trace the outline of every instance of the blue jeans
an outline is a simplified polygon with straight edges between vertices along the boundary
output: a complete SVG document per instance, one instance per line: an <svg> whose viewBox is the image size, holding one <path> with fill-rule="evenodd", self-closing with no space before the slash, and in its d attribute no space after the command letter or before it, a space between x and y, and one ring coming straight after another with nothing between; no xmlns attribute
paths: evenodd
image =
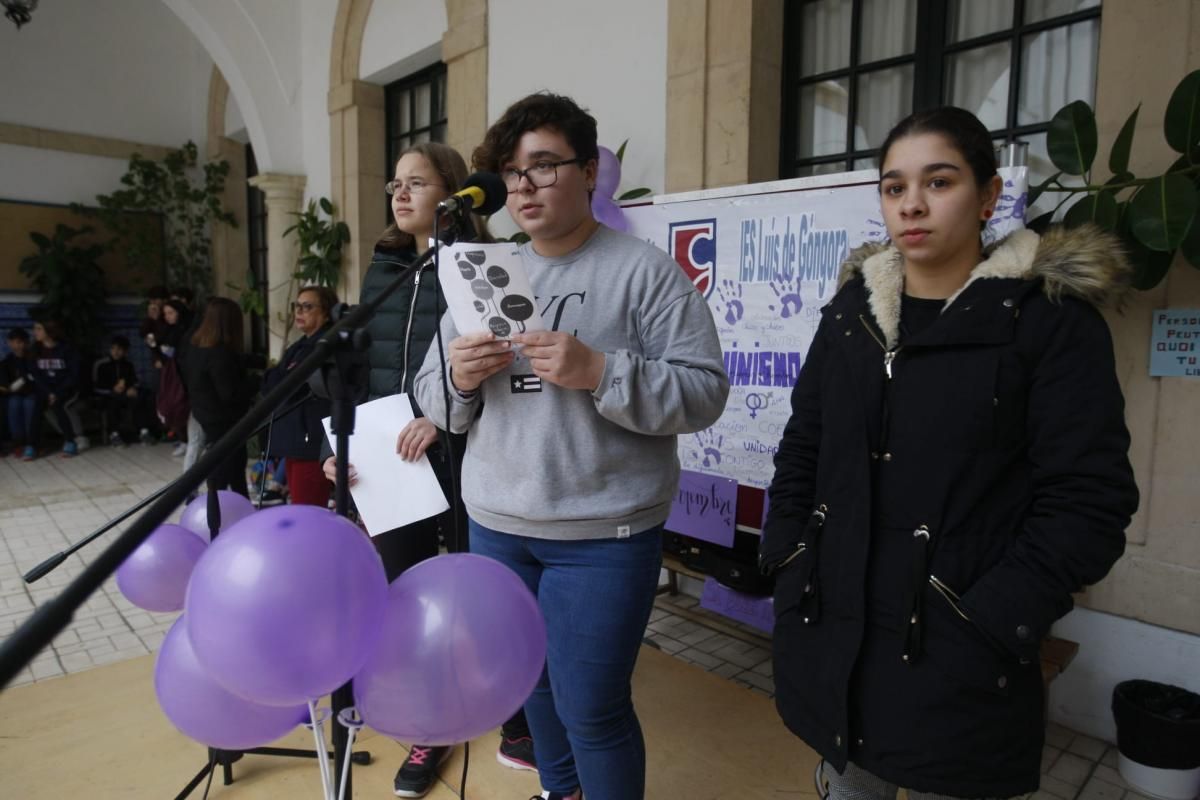
<svg viewBox="0 0 1200 800"><path fill-rule="evenodd" d="M39 410L37 394L31 394L22 395L12 395L7 398L7 407L10 433L15 445L37 445L37 425Z"/></svg>
<svg viewBox="0 0 1200 800"><path fill-rule="evenodd" d="M631 698L632 674L656 592L662 564L660 526L623 539L556 541L517 536L488 529L470 520L470 552L490 557L513 569L537 597L547 628L547 665L525 708L533 740L541 783L545 790L567 794L582 786L588 800L641 800L645 785L645 744Z"/></svg>

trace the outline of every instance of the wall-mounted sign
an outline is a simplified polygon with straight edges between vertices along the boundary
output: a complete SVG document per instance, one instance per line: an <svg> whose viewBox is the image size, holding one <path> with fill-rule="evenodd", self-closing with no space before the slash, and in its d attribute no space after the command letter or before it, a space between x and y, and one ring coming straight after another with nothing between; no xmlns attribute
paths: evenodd
<svg viewBox="0 0 1200 800"><path fill-rule="evenodd" d="M1154 311L1151 339L1150 375L1166 377L1200 377L1200 309L1160 309Z"/></svg>

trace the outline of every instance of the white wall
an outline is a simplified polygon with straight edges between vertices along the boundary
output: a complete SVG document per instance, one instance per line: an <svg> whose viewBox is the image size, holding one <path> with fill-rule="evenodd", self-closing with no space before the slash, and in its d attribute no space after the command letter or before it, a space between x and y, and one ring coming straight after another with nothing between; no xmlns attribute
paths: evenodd
<svg viewBox="0 0 1200 800"><path fill-rule="evenodd" d="M1111 693L1116 684L1127 679L1145 679L1179 686L1194 692L1200 692L1200 637L1078 607L1054 625L1053 635L1080 643L1080 650L1068 669L1051 684L1049 712L1050 719L1071 729L1114 743L1116 732L1111 712Z"/></svg>
<svg viewBox="0 0 1200 800"><path fill-rule="evenodd" d="M629 139L619 192L644 185L661 194L664 187L666 138L667 0L612 0L602 3L575 0L547 3L536 0L489 0L489 121L497 119L512 102L541 88L570 96L598 120L599 143L615 151L624 139ZM539 30L550 32L538 37Z"/></svg>
<svg viewBox="0 0 1200 800"><path fill-rule="evenodd" d="M306 177L305 195L309 198L329 196L331 191L330 117L328 111L328 100L331 50L337 3L329 0L303 0L299 43L300 63L300 131L302 138L303 173Z"/></svg>
<svg viewBox="0 0 1200 800"><path fill-rule="evenodd" d="M82 133L176 147L190 139L201 145L205 134L205 107L212 62L198 42L160 0L123 0L119 3L96 3L89 0L56 0L38 5L31 22L19 30L6 20L0 20L0 97L0 121L75 133Z"/></svg>
<svg viewBox="0 0 1200 800"><path fill-rule="evenodd" d="M301 45L301 13L327 11L331 20L333 3L306 0L303 6L288 0L242 0L238 2L208 2L204 0L160 0L192 33L221 71L240 110L261 171L298 175L304 173L304 155L300 92L304 56ZM327 21L313 23L325 25L327 41L332 39L332 24ZM327 73L327 52L324 64Z"/></svg>
<svg viewBox="0 0 1200 800"><path fill-rule="evenodd" d="M57 204L81 203L95 206L97 194L108 194L121 187L119 181L127 168L127 160L89 156L57 151L0 144L0 199Z"/></svg>
<svg viewBox="0 0 1200 800"><path fill-rule="evenodd" d="M444 0L419 0L419 2L373 2L364 32L358 75L365 81L380 85L387 85L440 60L440 43L447 26L446 6Z"/></svg>

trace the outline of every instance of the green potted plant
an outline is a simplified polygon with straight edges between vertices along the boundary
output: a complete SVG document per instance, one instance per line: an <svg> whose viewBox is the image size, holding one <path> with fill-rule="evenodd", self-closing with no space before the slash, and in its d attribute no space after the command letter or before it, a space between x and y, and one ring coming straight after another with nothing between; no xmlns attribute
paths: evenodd
<svg viewBox="0 0 1200 800"><path fill-rule="evenodd" d="M1107 167L1112 176L1100 184L1097 177L1098 132L1094 111L1083 101L1072 102L1054 114L1047 135L1047 150L1058 172L1030 189L1028 204L1032 205L1044 191L1064 194L1055 209L1029 222L1029 227L1041 231L1075 195L1084 195L1062 216L1062 224L1072 228L1089 222L1118 235L1135 265L1134 287L1145 291L1160 283L1178 253L1193 267L1200 269L1200 122L1200 69L1185 76L1172 93L1164 115L1163 133L1167 143L1179 156L1163 174L1138 177L1128 167L1140 105L1130 114L1111 147ZM1062 176L1082 176L1084 185L1064 186Z"/></svg>
<svg viewBox="0 0 1200 800"><path fill-rule="evenodd" d="M311 285L336 287L340 278L344 249L350 241L351 233L347 224L336 219L336 208L328 198L322 197L316 200L310 199L303 212L292 212L297 221L283 232L284 237L295 234L299 249L297 264L288 288L288 301L285 312L278 314L278 318L285 323L284 344L285 349L292 329L293 316L290 303L301 287Z"/></svg>
<svg viewBox="0 0 1200 800"><path fill-rule="evenodd" d="M97 261L106 249L105 245L96 243L84 245L74 241L77 237L92 233L92 227L77 229L59 223L50 237L36 231L29 235L38 251L20 260L19 269L42 296L41 302L33 311L33 317L52 317L61 321L70 340L77 343L95 342L102 338L103 332L100 316L107 294L105 275Z"/></svg>
<svg viewBox="0 0 1200 800"><path fill-rule="evenodd" d="M211 229L214 224L224 223L236 228L237 221L220 200L231 165L224 161L209 161L200 166L197 146L189 140L183 147L170 152L161 160L150 159L136 153L131 156L127 172L120 180L124 188L97 198L99 209L72 206L80 213L96 217L114 234L113 245L125 251L130 262L148 267L157 274L161 268L169 285L191 287L201 298L212 289ZM163 221L161 235L133 223L137 212L157 213Z"/></svg>

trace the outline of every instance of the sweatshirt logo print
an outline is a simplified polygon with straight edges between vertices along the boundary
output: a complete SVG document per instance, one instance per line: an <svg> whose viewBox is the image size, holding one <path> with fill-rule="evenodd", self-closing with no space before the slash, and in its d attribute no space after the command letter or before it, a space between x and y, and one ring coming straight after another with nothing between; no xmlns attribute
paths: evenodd
<svg viewBox="0 0 1200 800"><path fill-rule="evenodd" d="M510 378L510 387L513 394L533 393L542 391L542 383L541 378L533 374L519 375L514 374Z"/></svg>

